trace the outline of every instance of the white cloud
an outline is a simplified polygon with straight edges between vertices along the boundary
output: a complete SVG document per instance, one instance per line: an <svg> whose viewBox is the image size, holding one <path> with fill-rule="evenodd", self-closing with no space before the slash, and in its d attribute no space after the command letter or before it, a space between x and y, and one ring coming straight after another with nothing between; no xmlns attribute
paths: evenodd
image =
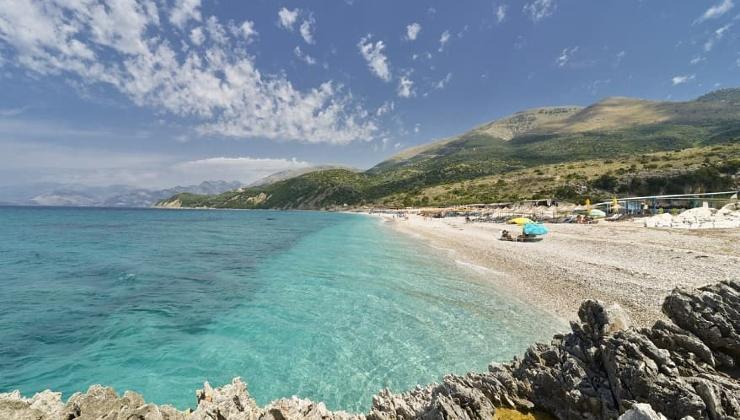
<svg viewBox="0 0 740 420"><path fill-rule="evenodd" d="M421 125L418 123L416 123L414 127L414 133L418 134L419 133L421 129Z"/></svg>
<svg viewBox="0 0 740 420"><path fill-rule="evenodd" d="M278 11L278 18L279 18L278 22L279 26L292 31L294 27L294 25L297 20L299 13L299 9L290 10L284 7Z"/></svg>
<svg viewBox="0 0 740 420"><path fill-rule="evenodd" d="M441 34L439 42L440 44L438 51L442 52L449 41L450 39L450 33L447 29Z"/></svg>
<svg viewBox="0 0 740 420"><path fill-rule="evenodd" d="M533 22L538 22L543 19L552 15L556 7L555 0L536 0L525 4L523 8L523 12L530 17Z"/></svg>
<svg viewBox="0 0 740 420"><path fill-rule="evenodd" d="M311 56L306 53L304 53L298 45L294 49L294 55L300 60L305 62L310 65L314 65L316 64L316 60Z"/></svg>
<svg viewBox="0 0 740 420"><path fill-rule="evenodd" d="M704 46L704 50L707 52L711 51L716 43L720 41L724 36L727 31L732 27L732 22L721 27L716 30L711 34L709 39L705 42Z"/></svg>
<svg viewBox="0 0 740 420"><path fill-rule="evenodd" d="M223 25L222 26L215 16L210 16L206 21L206 31L213 42L220 45L223 45L229 42L227 35L226 30Z"/></svg>
<svg viewBox="0 0 740 420"><path fill-rule="evenodd" d="M155 0L142 0L138 2L88 0L84 2L45 3L15 2L0 8L0 46L12 53L15 64L39 75L63 75L73 83L84 87L99 84L107 85L119 91L136 105L154 109L158 112L189 119L201 134L241 137L341 143L357 140L370 140L377 128L368 115L341 86L329 80L312 89L300 91L283 75L264 75L257 67L255 60L215 17L208 17L202 30L212 42L200 51L193 50L178 52L170 44L178 34L164 32L157 16L169 14L169 10L159 10ZM196 31L195 42L204 40Z"/></svg>
<svg viewBox="0 0 740 420"><path fill-rule="evenodd" d="M239 26L237 31L235 31L235 35L239 35L247 41L251 41L254 37L258 35L258 33L253 26L255 26L253 21L245 21Z"/></svg>
<svg viewBox="0 0 740 420"><path fill-rule="evenodd" d="M395 108L395 103L392 101L385 101L376 111L376 116L380 117L388 113L393 111Z"/></svg>
<svg viewBox="0 0 740 420"><path fill-rule="evenodd" d="M721 2L711 7L704 12L694 23L700 23L710 19L718 18L726 13L734 7L733 0L722 0Z"/></svg>
<svg viewBox="0 0 740 420"><path fill-rule="evenodd" d="M210 179L221 180L236 180L246 184L278 172L293 169L298 169L310 167L310 163L296 159L239 157L215 157L204 159L180 162L164 169L172 174L163 175L170 178L185 180L180 182L195 183Z"/></svg>
<svg viewBox="0 0 740 420"><path fill-rule="evenodd" d="M407 98L415 96L414 83L411 79L406 76L400 76L399 83L397 89L397 93L399 97Z"/></svg>
<svg viewBox="0 0 740 420"><path fill-rule="evenodd" d="M310 11L303 11L297 8L292 10L283 7L278 12L278 26L292 32L299 17L303 16L304 18L299 27L299 33L306 43L311 44L315 44L314 33L315 23L316 23L315 19Z"/></svg>
<svg viewBox="0 0 740 420"><path fill-rule="evenodd" d="M193 44L197 46L198 46L202 45L205 40L205 35L202 27L197 27L193 29L192 29L190 33L190 39Z"/></svg>
<svg viewBox="0 0 740 420"><path fill-rule="evenodd" d="M561 53L556 59L556 63L559 67L563 67L567 65L570 61L573 55L578 51L579 47L577 46L570 48L564 48Z"/></svg>
<svg viewBox="0 0 740 420"><path fill-rule="evenodd" d="M181 29L183 29L190 20L200 21L202 17L200 12L201 0L175 0L174 5L170 12L169 19L172 24Z"/></svg>
<svg viewBox="0 0 740 420"><path fill-rule="evenodd" d="M0 139L0 172L3 176L0 183L9 185L24 183L49 182L92 186L127 185L145 188L165 188L177 185L197 184L205 180L236 180L246 184L280 171L310 167L311 163L294 158L258 158L245 156L227 157L209 157L201 159L173 158L164 154L123 152L76 146L72 147L35 141L8 141Z"/></svg>
<svg viewBox="0 0 740 420"><path fill-rule="evenodd" d="M449 82L450 82L452 77L452 73L447 73L447 75L442 79L435 83L434 88L437 89L444 89Z"/></svg>
<svg viewBox="0 0 740 420"><path fill-rule="evenodd" d="M690 64L694 65L704 61L706 60L705 57L700 56L696 56L690 60Z"/></svg>
<svg viewBox="0 0 740 420"><path fill-rule="evenodd" d="M312 15L308 17L308 18L301 23L299 30L302 37L306 43L310 44L314 44L315 42L313 33L315 24L315 20Z"/></svg>
<svg viewBox="0 0 740 420"><path fill-rule="evenodd" d="M671 79L674 86L677 85L684 84L694 79L695 75L691 74L693 75L681 75L675 76Z"/></svg>
<svg viewBox="0 0 740 420"><path fill-rule="evenodd" d="M383 51L385 48L383 41L372 42L372 35L367 35L360 40L358 47L363 57L366 61L372 73L374 74L382 80L387 82L391 80L391 76L389 64L387 57Z"/></svg>
<svg viewBox="0 0 740 420"><path fill-rule="evenodd" d="M407 24L406 31L406 37L405 35L406 40L412 41L416 40L422 28L420 24L415 22L408 25Z"/></svg>
<svg viewBox="0 0 740 420"><path fill-rule="evenodd" d="M508 7L506 4L500 4L496 9L496 18L498 23L502 23L506 17L506 15Z"/></svg>

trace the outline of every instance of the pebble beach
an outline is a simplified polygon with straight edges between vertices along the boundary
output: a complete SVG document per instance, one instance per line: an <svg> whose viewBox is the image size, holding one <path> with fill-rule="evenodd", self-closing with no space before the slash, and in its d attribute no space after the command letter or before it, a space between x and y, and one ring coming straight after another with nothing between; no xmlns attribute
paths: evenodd
<svg viewBox="0 0 740 420"><path fill-rule="evenodd" d="M514 296L564 319L573 319L581 302L586 299L596 299L608 304L619 304L630 316L633 326L649 326L657 319L665 318L660 309L663 299L675 287L699 287L713 282L737 279L740 275L740 229L665 229L647 228L635 222L603 222L591 225L567 224L549 224L550 233L540 242L532 243L499 241L502 230L518 232L518 227L504 224L486 223L466 223L463 217L436 219L411 214L406 218L383 217L394 229L417 237L446 252L459 262L489 269L491 281Z"/></svg>

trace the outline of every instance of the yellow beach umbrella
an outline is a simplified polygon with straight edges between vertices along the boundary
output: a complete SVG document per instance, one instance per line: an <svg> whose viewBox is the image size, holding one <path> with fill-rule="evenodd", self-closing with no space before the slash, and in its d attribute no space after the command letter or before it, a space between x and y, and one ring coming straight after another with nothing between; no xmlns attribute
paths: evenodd
<svg viewBox="0 0 740 420"><path fill-rule="evenodd" d="M524 225L528 223L532 223L534 222L530 219L525 217L519 217L511 219L507 222L510 224Z"/></svg>

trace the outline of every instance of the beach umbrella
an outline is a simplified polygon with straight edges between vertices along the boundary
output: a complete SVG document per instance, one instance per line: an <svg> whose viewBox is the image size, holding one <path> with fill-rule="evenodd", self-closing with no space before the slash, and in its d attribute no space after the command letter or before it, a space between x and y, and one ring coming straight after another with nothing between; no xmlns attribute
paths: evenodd
<svg viewBox="0 0 740 420"><path fill-rule="evenodd" d="M534 223L531 219L524 217L516 217L518 218L513 218L508 221L509 224L526 225L524 224L530 223Z"/></svg>
<svg viewBox="0 0 740 420"><path fill-rule="evenodd" d="M611 207L611 212L614 213L618 213L620 209L621 211L622 206L618 202L616 197L613 197Z"/></svg>
<svg viewBox="0 0 740 420"><path fill-rule="evenodd" d="M604 211L597 209L593 209L588 212L588 214L589 216L595 218L601 218L606 216L606 214Z"/></svg>
<svg viewBox="0 0 740 420"><path fill-rule="evenodd" d="M523 228L523 233L526 235L546 235L549 231L544 225L537 223L526 223Z"/></svg>

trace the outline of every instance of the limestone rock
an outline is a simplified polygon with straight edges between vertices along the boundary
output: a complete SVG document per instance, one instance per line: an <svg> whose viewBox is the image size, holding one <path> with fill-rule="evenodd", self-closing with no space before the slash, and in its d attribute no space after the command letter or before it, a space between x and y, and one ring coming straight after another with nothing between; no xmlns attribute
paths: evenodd
<svg viewBox="0 0 740 420"><path fill-rule="evenodd" d="M675 324L697 336L712 350L730 356L730 360L734 362L740 359L740 282L723 282L701 288L693 293L686 290L675 290L666 299L663 306L663 310ZM727 360L726 356L723 360Z"/></svg>
<svg viewBox="0 0 740 420"><path fill-rule="evenodd" d="M619 420L667 420L666 417L659 413L656 413L649 404L640 403L642 404L635 404L631 409L627 411L619 417Z"/></svg>

